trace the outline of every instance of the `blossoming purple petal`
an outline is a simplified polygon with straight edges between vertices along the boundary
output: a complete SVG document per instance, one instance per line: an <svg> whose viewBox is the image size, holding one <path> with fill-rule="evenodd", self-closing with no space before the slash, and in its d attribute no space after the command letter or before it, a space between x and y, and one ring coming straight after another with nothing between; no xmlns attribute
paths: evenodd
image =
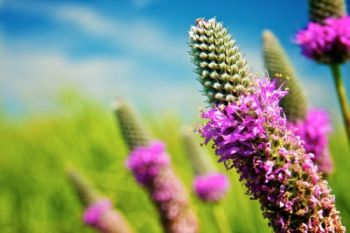
<svg viewBox="0 0 350 233"><path fill-rule="evenodd" d="M213 202L217 202L221 200L226 194L228 190L229 186L229 181L227 176L223 174L217 173L212 173L210 174L202 175L195 178L193 186L195 191L199 198L200 198L204 201Z"/></svg>

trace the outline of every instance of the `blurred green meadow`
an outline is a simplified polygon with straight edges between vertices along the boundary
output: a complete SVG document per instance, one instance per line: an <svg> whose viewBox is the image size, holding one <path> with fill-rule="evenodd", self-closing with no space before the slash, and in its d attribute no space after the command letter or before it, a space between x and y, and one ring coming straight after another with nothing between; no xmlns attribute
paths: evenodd
<svg viewBox="0 0 350 233"><path fill-rule="evenodd" d="M121 136L112 111L103 107L91 100L72 94L67 94L57 102L56 111L52 111L48 114L41 114L17 120L13 120L3 113L0 118L0 233L37 233L94 232L82 223L81 218L83 209L74 190L71 186L66 176L65 171L67 164L73 165L88 178L103 194L112 199L116 208L120 209L135 228L138 233L155 233L162 232L155 209L152 205L146 193L137 184L132 176L125 166L127 151ZM155 137L165 141L173 163L174 168L190 192L193 174L181 142L180 133L182 126L182 120L175 115L168 114L144 113L140 114ZM270 232L266 222L262 217L257 202L249 200L248 196L244 195L245 189L239 181L233 170L227 172L232 177L232 189L222 204L230 223L232 231L238 233L261 232ZM335 132L332 136L332 145L331 149L336 169L333 175L329 177L330 184L336 196L337 207L341 212L344 224L350 229L350 188L347 182L350 171L350 158L345 139L342 133ZM199 217L201 232L206 233L219 232L214 219L211 206L201 203L191 194L192 203ZM224 170L221 163L218 168ZM216 156L212 156L213 162Z"/></svg>

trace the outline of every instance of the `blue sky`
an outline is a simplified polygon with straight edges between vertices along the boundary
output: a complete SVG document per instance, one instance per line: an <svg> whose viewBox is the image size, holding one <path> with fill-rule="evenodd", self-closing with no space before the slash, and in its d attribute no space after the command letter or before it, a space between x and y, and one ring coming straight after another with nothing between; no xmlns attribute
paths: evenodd
<svg viewBox="0 0 350 233"><path fill-rule="evenodd" d="M198 107L204 106L203 99L198 92L199 88L188 53L187 41L188 29L197 17L216 17L226 25L236 39L251 66L257 71L263 73L260 46L262 30L269 28L278 36L290 55L307 90L312 105L325 107L333 111L337 110L330 74L326 67L320 66L302 57L297 46L292 43L295 32L307 23L307 0L281 1L274 0L264 1L253 0L237 1L134 0L98 1L58 1L0 0L0 101L7 111L15 114L22 113L26 110L34 111L38 109L43 110L48 109L48 103L66 86L76 87L106 106L116 96L123 96L140 108L149 108L155 111L167 111L178 112L183 115L197 116ZM350 66L343 66L347 86L350 92Z"/></svg>

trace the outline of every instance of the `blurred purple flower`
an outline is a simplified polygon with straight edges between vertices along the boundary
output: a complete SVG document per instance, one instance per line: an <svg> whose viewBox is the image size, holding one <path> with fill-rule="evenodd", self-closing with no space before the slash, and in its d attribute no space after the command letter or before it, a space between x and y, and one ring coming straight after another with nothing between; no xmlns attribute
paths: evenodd
<svg viewBox="0 0 350 233"><path fill-rule="evenodd" d="M256 80L257 84L255 91L250 94L241 95L237 101L225 106L214 107L203 114L203 118L209 120L200 130L201 134L206 138L206 142L212 140L217 154L228 168L235 167L246 186L251 197L260 201L264 216L269 219L269 225L277 232L345 232L345 227L342 226L339 214L335 207L335 198L332 194L327 182L320 178L317 168L312 161L313 154L304 153L303 142L290 129L279 105L281 98L287 94L279 88L275 90L275 84L266 79L262 80Z"/></svg>
<svg viewBox="0 0 350 233"><path fill-rule="evenodd" d="M199 198L200 198L204 201L211 202L217 202L221 200L226 194L230 185L228 177L226 175L218 173L208 173L210 174L200 175L196 177L193 184L194 188L195 191Z"/></svg>
<svg viewBox="0 0 350 233"><path fill-rule="evenodd" d="M110 201L106 199L104 199L93 204L87 208L84 214L84 216L83 218L85 223L92 226L98 226L98 225L100 221L101 217L104 213L112 208L112 205Z"/></svg>
<svg viewBox="0 0 350 233"><path fill-rule="evenodd" d="M132 170L138 182L144 185L149 182L151 182L161 169L169 165L169 160L168 156L165 151L165 145L160 142L154 142L147 147L141 147L143 146L138 147L130 153L129 157L127 161L127 167Z"/></svg>
<svg viewBox="0 0 350 233"><path fill-rule="evenodd" d="M320 171L327 175L331 173L333 169L333 166L329 151L329 147L328 136L332 129L330 121L328 112L321 110L311 109L308 114L305 120L296 122L291 124L296 134L301 137L304 142L304 147L307 153L313 153L315 157L313 159L317 166Z"/></svg>
<svg viewBox="0 0 350 233"><path fill-rule="evenodd" d="M307 28L298 32L296 36L296 43L301 46L302 52L305 56L318 62L327 64L342 63L349 59L350 59L350 16L345 16L340 18L329 18L324 21L324 24L322 24L311 22L308 24Z"/></svg>

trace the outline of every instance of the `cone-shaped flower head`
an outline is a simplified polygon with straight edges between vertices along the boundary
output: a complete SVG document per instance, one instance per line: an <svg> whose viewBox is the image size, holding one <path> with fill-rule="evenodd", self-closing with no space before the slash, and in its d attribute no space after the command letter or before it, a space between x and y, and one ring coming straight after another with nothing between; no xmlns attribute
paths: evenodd
<svg viewBox="0 0 350 233"><path fill-rule="evenodd" d="M219 201L224 198L229 189L230 184L227 176L223 174L216 172L215 168L211 162L208 155L200 148L199 143L195 140L194 136L187 131L183 131L182 137L186 152L191 162L195 175L193 183L193 187L196 194L202 201L210 202L214 203Z"/></svg>
<svg viewBox="0 0 350 233"><path fill-rule="evenodd" d="M89 225L97 230L102 233L130 233L134 232L129 225L127 221L122 214L117 211L113 209L111 202L107 199L102 199L90 205L86 210L83 217L85 224Z"/></svg>
<svg viewBox="0 0 350 233"><path fill-rule="evenodd" d="M198 232L197 218L190 207L187 193L179 179L172 170L169 157L165 150L165 145L158 141L153 142L149 140L147 132L145 132L128 106L123 101L116 104L116 115L120 124L125 141L129 144L130 155L126 162L128 167L133 173L136 179L147 191L158 210L165 232L170 233L194 233Z"/></svg>
<svg viewBox="0 0 350 233"><path fill-rule="evenodd" d="M80 200L84 206L87 206L95 202L100 199L101 196L95 189L87 180L87 179L73 169L69 168L71 169L67 170L67 174L72 185L75 189L78 195Z"/></svg>
<svg viewBox="0 0 350 233"><path fill-rule="evenodd" d="M120 128L122 134L124 139L128 146L129 150L132 150L138 146L145 146L149 144L150 140L149 136L147 132L142 125L135 116L133 111L128 104L124 103L123 99L118 98L114 103L114 107L117 121L118 121Z"/></svg>
<svg viewBox="0 0 350 233"><path fill-rule="evenodd" d="M111 203L108 199L104 199L85 178L76 171L70 168L67 172L69 178L71 182L79 196L82 203L86 208L83 218L84 223L94 228L102 233L132 233L134 232L126 219L121 213L113 209Z"/></svg>
<svg viewBox="0 0 350 233"><path fill-rule="evenodd" d="M287 92L275 87L275 83L267 79L260 80L256 79L253 91L240 95L237 100L226 106L216 106L203 113L203 118L209 121L199 130L207 142L213 141L216 154L220 157L219 161L223 161L228 168L235 168L244 182L252 199L258 199L264 216L269 220L269 224L275 232L283 233L310 232L345 232L338 212L335 207L335 198L332 194L327 182L321 179L316 167L312 161L312 154L305 153L300 138L290 131L280 105L280 101Z"/></svg>
<svg viewBox="0 0 350 233"><path fill-rule="evenodd" d="M277 84L288 90L288 94L281 100L280 104L284 111L289 121L294 122L301 119L305 119L307 108L307 100L300 82L297 77L294 69L286 53L281 45L278 40L271 31L264 31L262 36L263 44L263 54L265 66L271 79L276 80Z"/></svg>
<svg viewBox="0 0 350 233"><path fill-rule="evenodd" d="M308 25L306 29L299 31L296 37L296 43L301 46L302 52L305 56L316 61L320 63L329 64L339 64L343 63L350 58L350 16L345 16L341 18L327 18L324 22L324 24L320 24L311 22Z"/></svg>
<svg viewBox="0 0 350 233"><path fill-rule="evenodd" d="M305 150L309 153L313 153L315 157L314 156L313 160L318 167L318 170L322 172L327 175L331 173L333 169L332 161L330 156L329 147L328 136L332 129L330 120L329 115L326 111L321 110L311 109L308 114L305 120L300 120L296 122L291 124L292 128L295 132L304 142L304 146Z"/></svg>
<svg viewBox="0 0 350 233"><path fill-rule="evenodd" d="M336 18L341 17L346 15L346 9L345 0L309 0L309 17L310 21L319 23L323 23L324 20L330 17Z"/></svg>
<svg viewBox="0 0 350 233"><path fill-rule="evenodd" d="M236 100L238 96L251 90L250 70L246 63L246 61L236 45L236 43L231 37L226 28L224 28L222 24L213 19L207 21L203 19L197 19L196 25L192 27L189 34L190 38L190 45L192 50L193 62L196 66L196 71L199 75L198 79L203 86L205 95L207 96L210 104L228 103Z"/></svg>

